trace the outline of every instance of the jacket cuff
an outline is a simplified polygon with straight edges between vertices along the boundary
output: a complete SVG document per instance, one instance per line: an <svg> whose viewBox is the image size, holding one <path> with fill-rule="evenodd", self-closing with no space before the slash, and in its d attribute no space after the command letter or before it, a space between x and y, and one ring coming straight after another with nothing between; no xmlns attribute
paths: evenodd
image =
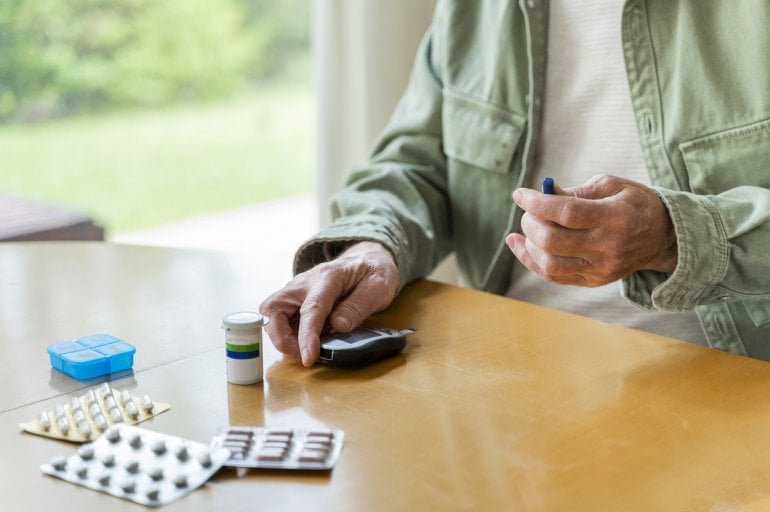
<svg viewBox="0 0 770 512"><path fill-rule="evenodd" d="M688 193L668 190L657 187L653 187L667 207L674 226L677 239L678 261L674 272L670 274L650 271L638 271L624 278L622 288L624 296L642 308L669 311L684 311L692 309L713 290L714 286L722 280L727 270L729 255L728 239L717 208L708 198Z"/></svg>
<svg viewBox="0 0 770 512"><path fill-rule="evenodd" d="M397 291L401 290L408 282L410 273L410 263L405 256L404 248L408 243L405 238L372 219L367 220L365 215L340 219L304 243L295 254L293 268L294 276L321 263L333 260L346 249L357 242L370 241L379 243L392 253L399 272L400 280Z"/></svg>

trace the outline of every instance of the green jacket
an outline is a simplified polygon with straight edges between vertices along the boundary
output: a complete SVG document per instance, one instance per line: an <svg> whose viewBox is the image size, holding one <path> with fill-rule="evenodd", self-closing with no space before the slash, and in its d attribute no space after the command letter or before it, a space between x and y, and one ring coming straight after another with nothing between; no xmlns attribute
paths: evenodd
<svg viewBox="0 0 770 512"><path fill-rule="evenodd" d="M676 311L696 309L711 347L770 360L770 3L766 0L626 0L622 23L623 48L637 128L651 181L668 208L677 233L679 261L672 275L642 270L623 279L624 296L643 308ZM410 83L387 128L376 144L369 164L352 172L346 188L332 201L334 223L300 249L295 262L296 273L330 257L348 241L377 240L392 250L401 273L401 286L428 273L453 250L466 283L494 293L505 293L515 260L504 242L505 234L518 230L521 211L512 204L511 190L528 183L541 117L547 37L548 2L544 0L440 0L431 26L421 46Z"/></svg>

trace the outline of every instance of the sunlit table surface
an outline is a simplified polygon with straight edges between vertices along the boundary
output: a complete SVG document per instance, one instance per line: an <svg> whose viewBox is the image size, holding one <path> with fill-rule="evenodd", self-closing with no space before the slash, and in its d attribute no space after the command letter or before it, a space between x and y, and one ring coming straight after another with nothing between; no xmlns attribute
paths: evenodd
<svg viewBox="0 0 770 512"><path fill-rule="evenodd" d="M133 371L113 379L110 385L171 404L171 409L140 425L145 428L205 443L224 425L338 428L345 432L345 444L333 471L301 472L221 469L208 483L163 510L324 511L468 510L481 511L770 511L770 364L751 360L478 292L428 281L410 284L391 307L369 320L371 324L417 328L401 355L362 369L306 368L279 355L268 342L265 351L265 380L259 385L239 386L226 383L221 318L228 312L255 308L275 285L276 269L261 268L258 254L234 254L87 243L0 243L0 510L141 510L142 506L43 475L39 466L56 456L74 454L76 445L22 433L17 425L105 380L77 381L51 370L45 348L50 343L105 331L137 346Z"/></svg>

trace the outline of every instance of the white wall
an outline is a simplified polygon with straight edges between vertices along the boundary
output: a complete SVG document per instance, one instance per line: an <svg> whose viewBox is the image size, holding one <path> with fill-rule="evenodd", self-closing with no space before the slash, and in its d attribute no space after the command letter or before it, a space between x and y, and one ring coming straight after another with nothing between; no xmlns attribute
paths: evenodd
<svg viewBox="0 0 770 512"><path fill-rule="evenodd" d="M319 106L318 147L318 191L321 226L329 223L328 203L330 195L341 188L345 177L352 167L364 163L374 140L389 118L406 85L419 43L432 17L435 0L313 0L313 41L314 75Z"/></svg>

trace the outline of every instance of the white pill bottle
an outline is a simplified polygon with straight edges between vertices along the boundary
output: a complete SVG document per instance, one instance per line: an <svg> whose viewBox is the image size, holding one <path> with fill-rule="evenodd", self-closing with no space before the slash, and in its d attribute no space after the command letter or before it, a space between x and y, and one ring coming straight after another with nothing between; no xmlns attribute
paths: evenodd
<svg viewBox="0 0 770 512"><path fill-rule="evenodd" d="M223 318L222 327L225 331L226 365L227 381L234 384L247 385L263 381L262 336L262 328L269 320L257 312L243 311L228 314Z"/></svg>

